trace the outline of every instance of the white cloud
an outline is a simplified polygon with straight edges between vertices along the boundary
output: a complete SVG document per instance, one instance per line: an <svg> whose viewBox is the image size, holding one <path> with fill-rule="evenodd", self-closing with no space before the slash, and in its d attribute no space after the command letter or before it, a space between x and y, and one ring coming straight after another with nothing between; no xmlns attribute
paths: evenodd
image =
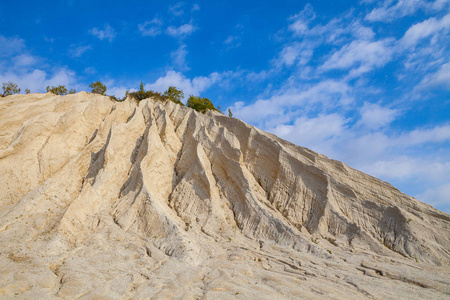
<svg viewBox="0 0 450 300"><path fill-rule="evenodd" d="M197 4L193 4L192 7L191 12L197 11L200 10L200 6Z"/></svg>
<svg viewBox="0 0 450 300"><path fill-rule="evenodd" d="M138 28L141 33L142 36L149 36L154 37L160 34L161 34L162 23L163 24L162 20L156 17L151 20L152 21L147 21L142 24L138 24Z"/></svg>
<svg viewBox="0 0 450 300"><path fill-rule="evenodd" d="M400 136L396 139L395 144L399 146L407 146L422 145L428 143L440 143L450 141L450 125L443 125L441 126L437 126L433 128L418 128Z"/></svg>
<svg viewBox="0 0 450 300"><path fill-rule="evenodd" d="M251 104L245 105L240 102L236 102L231 108L234 114L238 117L265 130L274 126L269 124L274 123L274 119L284 123L289 123L292 119L287 116L286 112L290 111L294 112L300 109L304 111L311 110L320 106L324 111L330 108L334 108L337 106L345 106L351 103L353 100L349 93L350 89L347 83L330 80L326 80L302 89L295 87L284 86L274 95L268 99L260 99ZM281 120L276 117L279 116Z"/></svg>
<svg viewBox="0 0 450 300"><path fill-rule="evenodd" d="M350 74L351 77L359 75L370 71L376 67L381 67L391 60L395 50L392 39L388 38L382 40L371 42L364 40L356 40L344 46L333 54L325 63L318 68L322 70L345 69L354 68Z"/></svg>
<svg viewBox="0 0 450 300"><path fill-rule="evenodd" d="M426 6L426 1L422 0L400 0L396 1L390 0L385 0L382 6L374 9L365 17L366 20L374 22L376 21L385 22L390 22L398 18L413 14L418 10Z"/></svg>
<svg viewBox="0 0 450 300"><path fill-rule="evenodd" d="M252 72L245 72L246 73L245 76L246 81L251 82L258 82L264 80L268 78L270 74L270 71L262 70L263 71L256 72L250 71ZM235 72L238 73L240 73L239 72ZM242 73L244 73L244 72L240 72Z"/></svg>
<svg viewBox="0 0 450 300"><path fill-rule="evenodd" d="M53 73L52 77L47 80L48 85L56 86L57 85L64 85L69 88L72 88L73 83L75 83L75 72L69 69L65 68L62 68L57 70Z"/></svg>
<svg viewBox="0 0 450 300"><path fill-rule="evenodd" d="M161 92L165 91L170 86L175 86L183 91L186 98L190 95L199 95L210 87L217 82L222 76L218 73L211 73L208 77L203 76L199 76L192 79L187 78L179 72L173 71L168 71L165 76L159 78L153 83L145 85L145 88Z"/></svg>
<svg viewBox="0 0 450 300"><path fill-rule="evenodd" d="M362 168L367 172L375 176L383 178L396 179L411 179L414 175L417 170L418 165L416 160L415 160L410 157L389 157L388 159L382 160L380 159L372 162L368 161L365 164Z"/></svg>
<svg viewBox="0 0 450 300"><path fill-rule="evenodd" d="M86 51L91 50L92 50L92 46L89 45L85 46L79 45L81 46L70 45L71 49L69 49L69 55L75 58L81 57Z"/></svg>
<svg viewBox="0 0 450 300"><path fill-rule="evenodd" d="M80 88L76 80L75 73L67 68L58 68L52 72L48 72L40 69L36 69L28 70L24 72L17 73L13 70L4 74L0 74L0 82L12 81L18 84L21 89L29 88L33 92L45 92L46 85L47 86L65 85L68 88Z"/></svg>
<svg viewBox="0 0 450 300"><path fill-rule="evenodd" d="M75 73L71 70L65 67L54 66L53 68L49 69L48 65L41 62L45 61L41 57L30 54L31 51L27 48L23 39L6 37L0 35L0 82L6 82L11 81L17 84L23 91L27 88L34 92L44 92L47 85L65 85L69 88L79 88L76 78ZM6 44L1 43L6 42Z"/></svg>
<svg viewBox="0 0 450 300"><path fill-rule="evenodd" d="M19 54L12 59L14 63L14 66L18 68L27 67L34 65L38 62L39 59L35 56L28 54Z"/></svg>
<svg viewBox="0 0 450 300"><path fill-rule="evenodd" d="M372 28L363 25L358 21L354 21L349 27L353 36L358 39L361 40L372 40L375 36L375 34Z"/></svg>
<svg viewBox="0 0 450 300"><path fill-rule="evenodd" d="M239 47L241 45L240 38L238 36L234 35L230 35L225 39L224 44L227 45L228 49L235 48Z"/></svg>
<svg viewBox="0 0 450 300"><path fill-rule="evenodd" d="M441 87L446 90L450 90L450 62L443 64L438 71L432 74L427 75L421 82L418 87L421 88L434 88Z"/></svg>
<svg viewBox="0 0 450 300"><path fill-rule="evenodd" d="M175 16L180 16L184 14L184 10L183 9L184 3L180 2L170 5L168 10L170 14L174 15Z"/></svg>
<svg viewBox="0 0 450 300"><path fill-rule="evenodd" d="M313 50L308 47L307 43L294 42L284 47L280 52L278 56L274 61L274 64L279 67L284 65L287 66L291 66L295 64L298 65L306 65L310 60L313 54Z"/></svg>
<svg viewBox="0 0 450 300"><path fill-rule="evenodd" d="M84 70L84 72L87 74L92 74L90 75L95 74L97 73L97 71L95 67L94 67L86 67Z"/></svg>
<svg viewBox="0 0 450 300"><path fill-rule="evenodd" d="M235 36L231 35L229 36L228 36L226 40L223 42L226 44L230 44L234 42L232 41L234 41L238 38Z"/></svg>
<svg viewBox="0 0 450 300"><path fill-rule="evenodd" d="M293 32L297 35L301 35L305 34L308 30L308 26L309 22L315 18L315 14L313 9L310 3L306 4L303 10L289 19L294 21L293 23L289 25L288 29Z"/></svg>
<svg viewBox="0 0 450 300"><path fill-rule="evenodd" d="M294 33L294 37L310 38L308 41L309 48L315 47L324 43L337 44L341 44L346 41L356 38L360 40L370 40L374 38L375 34L372 29L361 24L360 20L357 19L351 14L335 17L325 24L318 24L314 26L310 26L315 17L315 14L311 6L308 3L303 11L288 20L293 21L287 28Z"/></svg>
<svg viewBox="0 0 450 300"><path fill-rule="evenodd" d="M416 13L419 10L423 10L427 12L432 12L442 10L446 8L450 4L450 0L438 0L434 1L418 0L385 0L383 4L373 9L365 18L366 20L374 22L378 21L381 22L392 22L397 19Z"/></svg>
<svg viewBox="0 0 450 300"><path fill-rule="evenodd" d="M190 23L186 23L188 24L184 24L178 27L173 26L169 26L166 30L166 33L171 36L177 38L183 38L190 35L195 31L197 30L197 27L196 27Z"/></svg>
<svg viewBox="0 0 450 300"><path fill-rule="evenodd" d="M291 66L293 64L300 53L301 49L298 48L300 47L295 47L299 44L295 44L292 46L288 46L284 48L283 49L280 54L280 59L281 63L287 65L287 66Z"/></svg>
<svg viewBox="0 0 450 300"><path fill-rule="evenodd" d="M116 31L108 24L104 24L106 25L102 28L104 29L100 29L96 27L92 28L89 32L101 40L107 39L109 42L112 42L116 35Z"/></svg>
<svg viewBox="0 0 450 300"><path fill-rule="evenodd" d="M329 141L334 139L342 134L346 129L347 120L340 114L333 113L327 115L321 114L316 117L310 118L303 116L296 119L293 125L286 125L282 124L268 130L269 131L296 144L305 146L306 147L314 149L320 149L325 153L330 153L333 151L330 146L334 143Z"/></svg>
<svg viewBox="0 0 450 300"><path fill-rule="evenodd" d="M450 14L447 15L438 20L433 17L412 26L408 29L402 38L400 42L406 47L415 46L420 40L437 34L442 31L447 34L450 29Z"/></svg>
<svg viewBox="0 0 450 300"><path fill-rule="evenodd" d="M450 0L437 0L432 3L431 8L434 10L441 10L443 9L450 4Z"/></svg>
<svg viewBox="0 0 450 300"><path fill-rule="evenodd" d="M0 58L4 57L8 57L14 55L19 52L23 51L25 48L25 44L24 39L7 37L0 35Z"/></svg>
<svg viewBox="0 0 450 300"><path fill-rule="evenodd" d="M380 127L384 127L390 124L395 118L399 114L398 110L394 109L390 109L376 104L365 102L363 106L360 110L361 118L358 124L362 125L370 129L379 129Z"/></svg>
<svg viewBox="0 0 450 300"><path fill-rule="evenodd" d="M175 67L181 70L186 71L184 70L189 70L189 68L186 63L186 57L187 53L186 46L185 44L180 44L177 50L171 52L171 55L172 61Z"/></svg>
<svg viewBox="0 0 450 300"><path fill-rule="evenodd" d="M388 156L383 159L372 160L372 164L369 159L361 167L362 170L372 175L389 180L408 182L420 182L423 186L436 185L449 182L445 178L450 178L450 162L441 162L432 158L424 157L405 156L395 155L395 153L387 152Z"/></svg>

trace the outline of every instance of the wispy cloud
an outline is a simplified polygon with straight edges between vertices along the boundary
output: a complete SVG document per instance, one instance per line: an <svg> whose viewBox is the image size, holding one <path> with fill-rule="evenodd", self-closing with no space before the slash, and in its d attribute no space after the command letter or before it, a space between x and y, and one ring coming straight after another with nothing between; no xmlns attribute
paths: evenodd
<svg viewBox="0 0 450 300"><path fill-rule="evenodd" d="M446 90L450 91L450 62L443 64L439 70L434 73L427 75L420 83L418 87L419 88L421 89L426 88L442 88Z"/></svg>
<svg viewBox="0 0 450 300"><path fill-rule="evenodd" d="M244 27L241 23L237 23L235 27L232 34L228 35L224 41L223 42L223 43L226 47L227 50L238 48L241 44L243 39L244 31Z"/></svg>
<svg viewBox="0 0 450 300"><path fill-rule="evenodd" d="M180 38L181 39L186 37L190 35L195 31L197 30L197 27L190 23L186 23L178 27L172 26L170 26L166 29L166 33L171 36L176 38Z"/></svg>
<svg viewBox="0 0 450 300"><path fill-rule="evenodd" d="M347 127L348 120L338 113L332 113L330 114L320 114L316 117L308 118L307 116L303 116L296 118L292 125L286 124L280 124L270 129L270 131L284 138L289 137L295 138L295 143L324 151L323 153L327 153L331 152L331 149L326 149L331 146L330 140L335 139L344 133Z"/></svg>
<svg viewBox="0 0 450 300"><path fill-rule="evenodd" d="M189 68L186 63L186 58L187 54L186 45L181 43L177 49L170 54L171 56L172 61L175 67L179 70L184 71L189 70Z"/></svg>
<svg viewBox="0 0 450 300"><path fill-rule="evenodd" d="M101 40L107 39L110 43L111 42L113 41L116 35L116 31L108 24L105 24L103 28L103 29L98 28L96 27L92 28L89 32L93 35L100 39Z"/></svg>
<svg viewBox="0 0 450 300"><path fill-rule="evenodd" d="M282 66L289 66L296 65L300 66L304 65L308 63L312 57L313 53L313 49L307 43L303 42L302 43L298 42L294 42L287 45L281 50L277 58L273 61L275 65L279 67Z"/></svg>
<svg viewBox="0 0 450 300"><path fill-rule="evenodd" d="M437 0L433 1L421 0L384 0L381 5L373 9L370 13L366 15L365 20L373 22L392 22L397 19L413 14L420 10L429 11L434 11L441 10L450 5L450 1L446 0Z"/></svg>
<svg viewBox="0 0 450 300"><path fill-rule="evenodd" d="M444 125L440 126L436 126L432 128L418 128L403 134L397 137L392 145L401 146L412 146L424 144L429 143L440 143L450 141L450 125Z"/></svg>
<svg viewBox="0 0 450 300"><path fill-rule="evenodd" d="M271 124L279 122L278 124L289 123L297 116L299 112L304 112L317 109L320 106L324 111L333 107L349 105L353 100L349 93L350 89L347 83L328 79L313 85L300 88L285 86L281 87L273 96L268 99L260 99L252 104L245 105L243 102L237 102L231 107L237 116L259 127L267 130L273 126Z"/></svg>
<svg viewBox="0 0 450 300"><path fill-rule="evenodd" d="M378 104L365 102L363 106L359 109L360 115L361 113L361 118L358 123L359 124L366 127L370 129L378 129L384 127L388 125L399 115L399 111L396 109L392 109L382 106Z"/></svg>
<svg viewBox="0 0 450 300"><path fill-rule="evenodd" d="M370 42L365 40L356 40L344 46L333 54L327 61L320 66L321 71L322 70L344 69L342 70L353 68L352 72L348 75L353 76L357 76L370 71L374 68L383 66L392 59L393 54L395 50L393 44L394 40L390 38L387 38L382 40Z"/></svg>
<svg viewBox="0 0 450 300"><path fill-rule="evenodd" d="M85 46L81 45L77 46L75 45L71 45L69 51L69 55L74 58L76 58L80 57L86 52L90 50L92 50L92 46L88 45Z"/></svg>
<svg viewBox="0 0 450 300"><path fill-rule="evenodd" d="M199 4L196 3L192 5L191 12L197 11L201 9L200 8Z"/></svg>
<svg viewBox="0 0 450 300"><path fill-rule="evenodd" d="M238 36L234 35L229 35L224 41L223 43L227 46L228 49L235 48L239 47L241 45L240 38Z"/></svg>
<svg viewBox="0 0 450 300"><path fill-rule="evenodd" d="M385 0L381 6L373 9L365 18L366 20L371 21L375 21L390 22L397 18L403 17L415 13L419 9L424 7L426 2L422 0L398 0L400 1Z"/></svg>
<svg viewBox="0 0 450 300"><path fill-rule="evenodd" d="M33 55L27 54L28 53L24 53L16 56L12 59L14 66L18 68L27 67L34 65L38 62L39 58Z"/></svg>
<svg viewBox="0 0 450 300"><path fill-rule="evenodd" d="M290 18L293 22L290 24L288 28L297 35L302 35L307 33L309 29L308 28L309 22L315 18L315 13L312 6L308 3L301 12L295 15Z"/></svg>
<svg viewBox="0 0 450 300"><path fill-rule="evenodd" d="M184 9L183 11L184 3L182 2L177 2L176 4L170 5L168 10L169 14L176 16L180 16L184 14Z"/></svg>
<svg viewBox="0 0 450 300"><path fill-rule="evenodd" d="M442 31L446 35L450 29L450 14L448 14L441 18L442 19L437 19L433 17L422 22L416 24L410 27L406 32L400 41L404 46L409 47L414 46L421 40L429 37L433 37Z"/></svg>
<svg viewBox="0 0 450 300"><path fill-rule="evenodd" d="M92 75L92 74L96 74L97 72L96 68L91 66L92 67L87 67L84 69L84 73Z"/></svg>
<svg viewBox="0 0 450 300"><path fill-rule="evenodd" d="M161 34L162 26L163 22L160 18L154 17L151 21L147 21L141 24L138 24L138 28L141 33L142 36L149 36L154 37L160 34Z"/></svg>
<svg viewBox="0 0 450 300"><path fill-rule="evenodd" d="M19 53L25 49L25 43L23 39L15 37L7 37L0 35L0 58L4 57L8 57L17 53Z"/></svg>

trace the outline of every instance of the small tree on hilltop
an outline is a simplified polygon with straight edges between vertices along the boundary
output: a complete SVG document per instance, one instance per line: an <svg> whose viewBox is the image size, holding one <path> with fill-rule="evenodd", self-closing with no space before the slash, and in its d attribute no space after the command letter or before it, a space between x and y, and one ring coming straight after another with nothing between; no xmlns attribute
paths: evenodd
<svg viewBox="0 0 450 300"><path fill-rule="evenodd" d="M26 94L30 94L31 93L30 89L26 88L25 91Z"/></svg>
<svg viewBox="0 0 450 300"><path fill-rule="evenodd" d="M53 86L47 86L46 90L48 91L46 92L50 92L56 95L66 95L68 92L64 85L60 85L55 87Z"/></svg>
<svg viewBox="0 0 450 300"><path fill-rule="evenodd" d="M103 84L99 81L95 82L93 82L88 86L92 89L92 93L100 94L104 96L107 89L106 85Z"/></svg>
<svg viewBox="0 0 450 300"><path fill-rule="evenodd" d="M228 108L228 115L229 117L233 117L233 113L232 113L230 108Z"/></svg>
<svg viewBox="0 0 450 300"><path fill-rule="evenodd" d="M173 86L169 86L169 88L164 92L163 96L167 97L172 101L179 104L183 105L181 101L182 98L184 98L184 94L182 90L178 90L177 88Z"/></svg>
<svg viewBox="0 0 450 300"><path fill-rule="evenodd" d="M11 95L20 93L21 89L17 87L19 86L18 85L10 81L7 83L3 83L3 92L2 96L5 97Z"/></svg>

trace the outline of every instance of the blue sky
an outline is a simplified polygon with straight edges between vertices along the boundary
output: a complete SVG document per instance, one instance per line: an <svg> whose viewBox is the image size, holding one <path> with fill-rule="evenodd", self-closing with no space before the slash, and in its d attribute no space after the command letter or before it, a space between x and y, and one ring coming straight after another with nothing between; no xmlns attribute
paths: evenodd
<svg viewBox="0 0 450 300"><path fill-rule="evenodd" d="M0 1L0 82L13 81L33 92L44 92L47 85L62 85L79 90L89 90L88 85L93 81L101 80L108 86L108 94L122 96L127 89L137 88L142 80L147 89L163 91L170 85L183 89L186 95L192 94L207 97L223 109L230 108L236 117L297 144L326 155L389 182L405 192L450 214L450 0L320 1L126 1Z"/></svg>

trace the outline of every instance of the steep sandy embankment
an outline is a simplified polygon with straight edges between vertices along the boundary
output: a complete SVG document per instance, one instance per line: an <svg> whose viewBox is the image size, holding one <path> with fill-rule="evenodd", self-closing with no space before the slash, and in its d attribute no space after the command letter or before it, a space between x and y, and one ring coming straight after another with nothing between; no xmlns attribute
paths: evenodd
<svg viewBox="0 0 450 300"><path fill-rule="evenodd" d="M163 103L148 99L137 104L130 99L122 103L113 102L107 97L82 92L62 97L46 94L16 95L0 99L0 270L0 297L43 298L173 298L253 298L266 299L331 297L336 298L450 298L450 216L408 196L386 183L307 149L296 146L235 119L211 112L204 115L171 102Z"/></svg>

